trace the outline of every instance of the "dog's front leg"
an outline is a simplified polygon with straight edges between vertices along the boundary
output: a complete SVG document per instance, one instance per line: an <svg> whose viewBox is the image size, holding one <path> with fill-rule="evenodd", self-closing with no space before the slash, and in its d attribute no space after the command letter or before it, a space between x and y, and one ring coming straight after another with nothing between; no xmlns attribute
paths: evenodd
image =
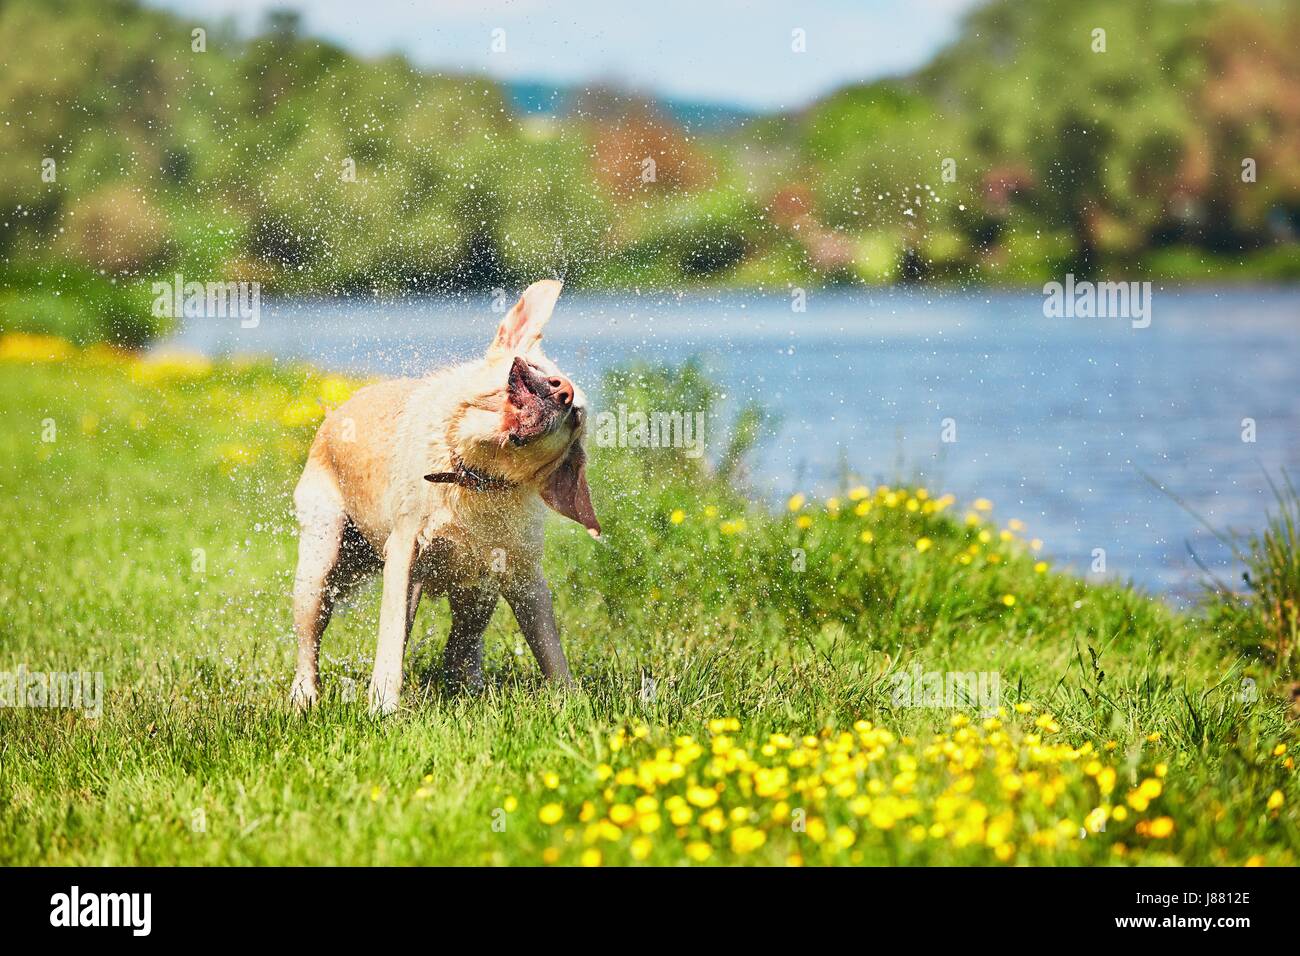
<svg viewBox="0 0 1300 956"><path fill-rule="evenodd" d="M539 567L509 579L503 588L503 594L514 612L526 641L534 654L545 678L572 686L573 681L561 646L550 591Z"/></svg>
<svg viewBox="0 0 1300 956"><path fill-rule="evenodd" d="M393 713L397 708L401 689L404 653L408 630L407 622L412 595L411 572L416 550L415 537L395 531L386 542L378 641L373 674L369 690L370 713L383 716Z"/></svg>

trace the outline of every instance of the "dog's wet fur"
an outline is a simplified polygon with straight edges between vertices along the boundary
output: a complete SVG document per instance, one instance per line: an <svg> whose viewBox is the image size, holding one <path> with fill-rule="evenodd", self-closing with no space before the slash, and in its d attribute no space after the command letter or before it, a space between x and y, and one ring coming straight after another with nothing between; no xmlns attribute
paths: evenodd
<svg viewBox="0 0 1300 956"><path fill-rule="evenodd" d="M398 707L406 642L422 594L448 594L452 626L443 668L454 685L475 688L482 684L482 636L500 595L510 604L545 677L566 683L572 680L558 636L549 590L541 572L543 503L600 536L586 478L586 458L582 442L587 419L586 396L541 351L541 335L560 293L561 283L549 279L531 285L502 321L483 359L434 371L421 379L399 379L368 386L325 416L293 497L301 532L293 598L298 654L290 700L299 707L311 706L319 697L318 647L336 600L373 571L383 571L378 647L368 696L373 713L388 714Z"/></svg>

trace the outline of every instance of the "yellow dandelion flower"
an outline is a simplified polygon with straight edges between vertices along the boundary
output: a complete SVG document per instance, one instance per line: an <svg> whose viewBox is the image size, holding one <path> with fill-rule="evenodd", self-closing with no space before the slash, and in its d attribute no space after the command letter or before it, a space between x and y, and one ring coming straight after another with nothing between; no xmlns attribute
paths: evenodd
<svg viewBox="0 0 1300 956"><path fill-rule="evenodd" d="M1015 596L1011 594L1004 594L1001 599L1001 603L1008 607L1011 607L1015 605L1017 600Z"/></svg>
<svg viewBox="0 0 1300 956"><path fill-rule="evenodd" d="M1114 767L1104 767L1097 773L1096 778L1099 790L1103 795L1107 795L1113 791L1116 781L1117 775Z"/></svg>
<svg viewBox="0 0 1300 956"><path fill-rule="evenodd" d="M864 530L859 535L859 542L866 544L871 544L874 540L874 535L872 531L868 530Z"/></svg>
<svg viewBox="0 0 1300 956"><path fill-rule="evenodd" d="M671 512L669 520L674 525L680 525L685 519L685 512L681 509L676 509Z"/></svg>
<svg viewBox="0 0 1300 956"><path fill-rule="evenodd" d="M766 833L759 829L748 826L741 826L732 831L730 841L733 852L740 854L745 854L753 851L763 846L766 841Z"/></svg>
<svg viewBox="0 0 1300 956"><path fill-rule="evenodd" d="M322 419L324 415L324 410L314 396L303 396L290 401L280 413L280 423L289 429L314 424Z"/></svg>
<svg viewBox="0 0 1300 956"><path fill-rule="evenodd" d="M807 515L801 515L796 519L796 524L799 529L808 529L812 524L812 518Z"/></svg>
<svg viewBox="0 0 1300 956"><path fill-rule="evenodd" d="M75 351L70 342L56 336L11 332L0 337L0 360L23 362L51 362L60 361L71 356Z"/></svg>
<svg viewBox="0 0 1300 956"><path fill-rule="evenodd" d="M1275 789L1270 795L1267 801L1267 810L1275 810L1283 806L1285 800L1284 795L1281 790Z"/></svg>
<svg viewBox="0 0 1300 956"><path fill-rule="evenodd" d="M322 379L318 387L317 393L323 402L330 406L335 407L345 402L356 389L356 384L340 376L330 375Z"/></svg>
<svg viewBox="0 0 1300 956"><path fill-rule="evenodd" d="M654 813L659 807L659 802L655 797L648 795L642 795L636 799L634 805L638 814L647 814Z"/></svg>
<svg viewBox="0 0 1300 956"><path fill-rule="evenodd" d="M700 808L708 808L714 806L718 799L718 794L714 789L697 786L691 786L687 788L686 799L693 805Z"/></svg>
<svg viewBox="0 0 1300 956"><path fill-rule="evenodd" d="M716 833L720 832L725 829L727 825L725 816L720 809L715 807L700 816L698 821L701 826L710 831Z"/></svg>
<svg viewBox="0 0 1300 956"><path fill-rule="evenodd" d="M932 547L933 543L931 539L927 537L920 537L915 543L916 550L921 553L928 551Z"/></svg>
<svg viewBox="0 0 1300 956"><path fill-rule="evenodd" d="M705 862L711 857L713 852L712 848L709 844L699 841L693 841L686 845L685 850L687 857L695 862Z"/></svg>
<svg viewBox="0 0 1300 956"><path fill-rule="evenodd" d="M792 495L788 500L787 507L790 512L797 512L803 508L807 500L804 494L802 492Z"/></svg>
<svg viewBox="0 0 1300 956"><path fill-rule="evenodd" d="M540 822L547 825L553 825L559 822L563 816L563 807L558 803L549 803L540 808L538 815Z"/></svg>
<svg viewBox="0 0 1300 956"><path fill-rule="evenodd" d="M1173 832L1175 828L1175 824L1171 817L1163 816L1151 821L1148 827L1148 835L1157 839L1163 839L1169 837Z"/></svg>
<svg viewBox="0 0 1300 956"><path fill-rule="evenodd" d="M600 866L603 858L600 850L594 847L585 850L581 856L580 861L582 866L591 868Z"/></svg>
<svg viewBox="0 0 1300 956"><path fill-rule="evenodd" d="M992 502L988 499L984 498L979 498L974 501L972 507L979 512L987 512L992 510L993 506Z"/></svg>

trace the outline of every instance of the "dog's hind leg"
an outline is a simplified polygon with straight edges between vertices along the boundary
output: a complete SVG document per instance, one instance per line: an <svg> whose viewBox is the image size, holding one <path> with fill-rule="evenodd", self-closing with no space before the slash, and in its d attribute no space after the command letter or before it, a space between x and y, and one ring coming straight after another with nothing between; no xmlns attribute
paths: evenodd
<svg viewBox="0 0 1300 956"><path fill-rule="evenodd" d="M410 587L408 599L406 626L407 640L409 640L418 610L423 590L423 581L418 578L413 578Z"/></svg>
<svg viewBox="0 0 1300 956"><path fill-rule="evenodd" d="M550 592L539 566L507 579L502 592L514 611L522 633L537 660L545 678L566 686L573 685L573 680L561 644Z"/></svg>
<svg viewBox="0 0 1300 956"><path fill-rule="evenodd" d="M300 527L298 563L293 586L294 624L298 644L296 668L290 698L293 705L302 709L313 705L319 697L318 657L321 636L329 621L334 596L330 578L339 561L347 520L335 488L326 475L309 467L295 491L295 503Z"/></svg>
<svg viewBox="0 0 1300 956"><path fill-rule="evenodd" d="M498 591L494 586L453 588L448 593L452 620L450 633L444 654L444 672L448 690L476 693L483 688L483 636L497 603Z"/></svg>

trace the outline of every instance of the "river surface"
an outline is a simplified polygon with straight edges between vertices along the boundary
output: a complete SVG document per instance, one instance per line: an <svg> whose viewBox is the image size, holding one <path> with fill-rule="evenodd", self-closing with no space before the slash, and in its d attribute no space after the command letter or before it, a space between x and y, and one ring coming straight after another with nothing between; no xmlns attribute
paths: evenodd
<svg viewBox="0 0 1300 956"><path fill-rule="evenodd" d="M724 412L754 400L776 415L777 423L752 458L749 479L756 495L778 500L796 490L825 495L841 488L846 474L871 482L918 480L963 502L991 498L999 522L1018 517L1054 561L1091 575L1094 549L1105 549L1106 576L1127 579L1181 602L1203 578L1189 552L1226 577L1235 574L1227 550L1167 493L1152 487L1148 474L1218 530L1258 530L1273 499L1266 476L1300 471L1300 290L1282 287L1184 291L1155 288L1149 328L1135 328L1127 318L1048 318L1041 293L898 290L810 293L802 313L785 297L742 294L612 296L565 294L546 332L546 352L586 388L599 412L601 371L635 359L674 364L696 355L725 393ZM364 373L410 374L482 352L499 319L488 294L460 299L263 301L258 326L244 329L237 319L188 318L168 344L214 355L260 353Z"/></svg>

